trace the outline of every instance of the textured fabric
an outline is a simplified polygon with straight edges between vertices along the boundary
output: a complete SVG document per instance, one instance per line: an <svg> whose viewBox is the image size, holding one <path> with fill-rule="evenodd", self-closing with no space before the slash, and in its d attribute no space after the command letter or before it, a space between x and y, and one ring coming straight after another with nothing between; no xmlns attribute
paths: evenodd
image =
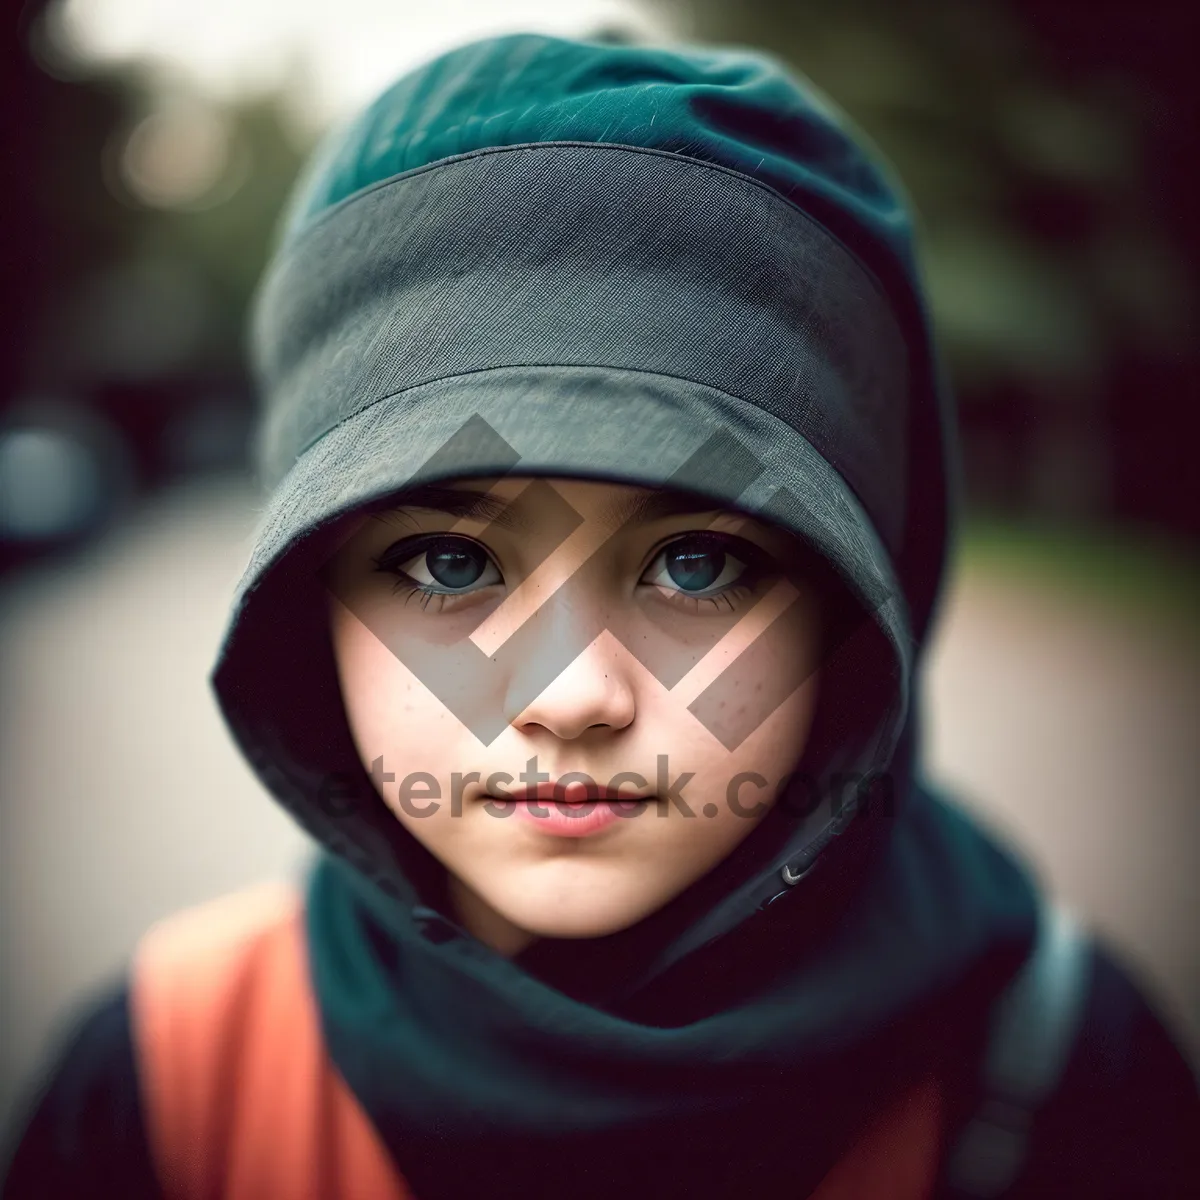
<svg viewBox="0 0 1200 1200"><path fill-rule="evenodd" d="M268 788L323 845L308 887L309 953L328 1050L417 1195L740 1196L779 1188L806 1195L875 1116L940 1062L964 1063L962 1038L1027 955L1036 922L1036 887L1018 862L922 783L918 703L921 658L945 560L954 464L948 400L939 382L902 193L852 128L807 84L765 57L700 50L658 50L512 36L460 48L406 77L324 145L299 186L257 301L252 347L264 410L259 475L270 492L212 679L230 730ZM508 960L456 924L441 865L392 818L356 757L341 705L325 616L322 568L348 517L421 482L507 472L576 476L695 491L768 518L797 535L832 573L835 617L813 730L798 757L820 782L822 805L801 819L778 805L722 863L635 926L600 939L541 939ZM887 780L885 800L831 820L836 772Z"/></svg>
<svg viewBox="0 0 1200 1200"><path fill-rule="evenodd" d="M375 402L404 407L410 419L434 401L399 394L431 380L544 364L613 368L591 395L597 417L607 420L605 391L625 391L620 370L700 383L779 418L788 441L798 433L847 480L894 551L899 549L907 467L903 439L909 373L903 337L881 287L859 262L804 212L755 180L689 158L642 149L565 143L488 150L406 174L348 199L297 236L270 275L259 312L260 374L272 404L262 439L268 481L274 483L315 440L354 412ZM542 400L532 416L559 424L554 381L534 374ZM485 377L471 384L479 392L493 385Z"/></svg>

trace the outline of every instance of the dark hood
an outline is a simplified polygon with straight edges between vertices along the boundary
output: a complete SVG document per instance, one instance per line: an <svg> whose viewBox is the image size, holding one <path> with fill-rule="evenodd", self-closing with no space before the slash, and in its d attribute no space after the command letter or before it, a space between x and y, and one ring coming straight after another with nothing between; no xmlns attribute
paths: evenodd
<svg viewBox="0 0 1200 1200"><path fill-rule="evenodd" d="M267 501L212 682L231 731L267 786L324 847L309 890L314 976L333 1053L424 1196L481 1185L479 1159L454 1153L501 1133L540 1137L536 1171L497 1145L486 1187L505 1193L571 1174L564 1146L590 1154L614 1128L656 1134L639 1178L680 1181L686 1169L661 1149L671 1121L695 1119L686 1160L712 1184L705 1144L734 1162L749 1133L696 1133L715 1114L753 1121L761 1103L800 1105L820 1146L805 1169L815 1171L871 1098L864 1093L817 1113L800 1095L846 1052L882 1054L881 1092L926 1045L908 1026L982 968L997 987L1025 955L1033 928L1033 892L1020 870L920 781L919 669L946 562L954 467L951 411L933 350L906 202L893 176L824 98L769 58L731 52L629 48L519 35L466 46L409 75L323 145L298 188L257 300L252 349L264 409L258 463ZM632 930L588 941L542 939L510 963L475 942L449 918L440 866L398 824L372 789L349 740L326 630L320 570L348 516L420 482L513 471L685 488L774 520L798 535L826 566L839 604L808 761L826 801L802 821L774 812L723 864ZM760 1166L795 1148L795 1132L755 1153ZM623 1179L616 1165L594 1179L597 1195ZM834 779L882 780L847 797Z"/></svg>

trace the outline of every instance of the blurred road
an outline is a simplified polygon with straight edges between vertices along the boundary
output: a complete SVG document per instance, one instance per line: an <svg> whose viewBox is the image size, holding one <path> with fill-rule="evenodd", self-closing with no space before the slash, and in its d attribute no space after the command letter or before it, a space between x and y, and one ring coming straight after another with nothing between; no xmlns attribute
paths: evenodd
<svg viewBox="0 0 1200 1200"><path fill-rule="evenodd" d="M116 976L139 934L159 915L256 879L287 873L307 854L308 840L267 797L233 746L208 691L207 677L235 583L248 554L255 502L241 481L216 480L182 486L76 561L15 579L0 595L0 1123L6 1123L19 1088L91 989ZM931 766L988 824L1016 842L1055 892L1078 907L1142 975L1165 1010L1200 1050L1200 957L1192 927L1200 904L1200 765L1195 745L1200 713L1200 645L1048 587L990 568L967 565L947 600L928 678Z"/></svg>
<svg viewBox="0 0 1200 1200"><path fill-rule="evenodd" d="M992 828L1014 842L1053 892L1087 918L1146 982L1200 1063L1200 636L1180 622L1156 621L1104 602L1104 597L966 557L950 593L928 662L929 770Z"/></svg>

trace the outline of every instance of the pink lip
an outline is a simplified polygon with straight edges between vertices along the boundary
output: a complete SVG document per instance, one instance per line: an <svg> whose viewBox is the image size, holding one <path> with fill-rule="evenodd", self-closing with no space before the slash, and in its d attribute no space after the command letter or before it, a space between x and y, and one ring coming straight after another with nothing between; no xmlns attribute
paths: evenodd
<svg viewBox="0 0 1200 1200"><path fill-rule="evenodd" d="M546 783L511 790L510 797L515 803L515 813L518 819L534 824L541 832L561 837L585 837L598 833L619 821L635 814L648 798L620 794L606 789L594 789L595 799L589 798L586 786L581 782L574 782L556 790L555 785ZM495 798L502 805L504 798Z"/></svg>

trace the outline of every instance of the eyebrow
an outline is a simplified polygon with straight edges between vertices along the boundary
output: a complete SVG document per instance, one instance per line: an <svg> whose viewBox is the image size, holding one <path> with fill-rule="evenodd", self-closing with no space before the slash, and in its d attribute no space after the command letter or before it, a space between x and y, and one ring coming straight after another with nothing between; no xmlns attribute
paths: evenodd
<svg viewBox="0 0 1200 1200"><path fill-rule="evenodd" d="M499 497L481 491L430 484L407 489L401 496L381 502L374 514L396 513L411 509L417 509L484 522L492 521L511 529L519 528L523 523L511 510L510 505Z"/></svg>
<svg viewBox="0 0 1200 1200"><path fill-rule="evenodd" d="M604 519L617 528L632 524L647 523L670 516L706 513L724 513L728 511L711 499L688 492L668 489L660 491L649 491L616 499L604 512Z"/></svg>
<svg viewBox="0 0 1200 1200"><path fill-rule="evenodd" d="M521 530L525 525L514 505L493 494L470 489L431 484L419 486L405 492L400 498L382 502L375 515L409 509L419 509L482 522L492 522L511 530ZM729 513L711 499L692 493L669 489L642 492L618 498L603 511L602 519L615 528L647 523L670 516L703 513Z"/></svg>

